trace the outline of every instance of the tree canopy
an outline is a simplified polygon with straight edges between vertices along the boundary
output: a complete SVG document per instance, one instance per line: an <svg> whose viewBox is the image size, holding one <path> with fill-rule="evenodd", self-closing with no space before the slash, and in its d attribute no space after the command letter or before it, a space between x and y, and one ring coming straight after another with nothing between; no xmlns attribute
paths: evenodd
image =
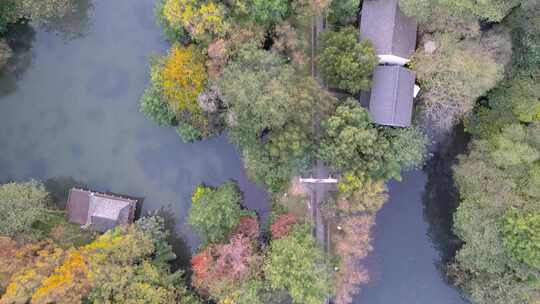
<svg viewBox="0 0 540 304"><path fill-rule="evenodd" d="M447 11L452 15L463 17L472 14L483 20L494 22L501 21L510 11L513 8L520 4L521 0L488 0L484 1L464 0L400 0L400 7L404 10L406 14L417 17L422 21L428 20L433 14L433 10L438 9L443 9Z"/></svg>
<svg viewBox="0 0 540 304"><path fill-rule="evenodd" d="M223 241L227 239L232 231L240 222L240 213L241 207L240 202L241 196L237 189L237 186L232 182L228 182L215 189L210 187L202 186L197 187L194 192L192 198L192 206L188 218L188 222L196 231L200 233L205 242L209 244Z"/></svg>
<svg viewBox="0 0 540 304"><path fill-rule="evenodd" d="M322 51L317 58L317 66L328 85L345 90L353 94L370 88L372 71L378 63L378 59L375 55L372 43L366 40L360 43L357 40L357 29L353 27L346 27L337 32L331 31L324 32L321 37Z"/></svg>
<svg viewBox="0 0 540 304"><path fill-rule="evenodd" d="M0 185L0 234L11 236L16 236L21 233L28 232L31 228L32 224L44 215L45 207L48 200L48 193L42 184L33 181L22 183L11 183Z"/></svg>
<svg viewBox="0 0 540 304"><path fill-rule="evenodd" d="M272 241L268 258L264 266L265 273L273 289L286 289L290 294L294 303L298 303L314 304L323 302L329 291L328 270L324 260L324 255L321 249L316 245L316 241L311 235L309 227L298 225L293 228L291 235Z"/></svg>
<svg viewBox="0 0 540 304"><path fill-rule="evenodd" d="M382 126L376 126L371 123L367 110L361 107L355 99L349 99L338 107L333 115L323 122L324 133L317 156L333 169L347 174L344 176L352 176L360 182L365 179L382 180L393 178L400 179L401 170L408 170L421 165L426 157L427 136L415 126L408 129L398 129Z"/></svg>

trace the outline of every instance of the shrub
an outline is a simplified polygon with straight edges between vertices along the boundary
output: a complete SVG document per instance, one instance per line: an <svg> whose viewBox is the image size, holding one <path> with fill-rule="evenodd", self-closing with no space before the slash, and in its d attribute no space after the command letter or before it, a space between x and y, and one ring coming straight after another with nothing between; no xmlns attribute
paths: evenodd
<svg viewBox="0 0 540 304"><path fill-rule="evenodd" d="M27 232L31 229L33 223L42 217L45 211L46 204L48 200L48 194L43 185L35 181L21 183L9 183L0 186L0 234L11 236L16 236L22 233Z"/></svg>
<svg viewBox="0 0 540 304"><path fill-rule="evenodd" d="M175 122L175 115L169 108L167 103L162 98L158 89L154 86L146 89L141 99L140 111L147 117L154 121L156 123L161 126L172 126Z"/></svg>

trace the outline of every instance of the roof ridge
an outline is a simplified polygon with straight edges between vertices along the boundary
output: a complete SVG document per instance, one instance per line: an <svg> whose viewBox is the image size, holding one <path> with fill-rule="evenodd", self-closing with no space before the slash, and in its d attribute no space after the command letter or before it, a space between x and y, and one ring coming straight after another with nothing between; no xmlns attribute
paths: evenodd
<svg viewBox="0 0 540 304"><path fill-rule="evenodd" d="M395 37L397 29L396 25L396 21L399 16L398 15L400 11L399 8L399 1L397 0L393 0L391 1L395 1L395 5L393 5L393 11L392 26L391 45L391 47L390 49L392 56L395 52Z"/></svg>
<svg viewBox="0 0 540 304"><path fill-rule="evenodd" d="M395 100L392 105L393 109L392 110L392 122L394 125L396 121L397 111L397 105L399 101L397 96L398 94L399 82L401 70L399 66L390 66L393 68L397 69L397 73L393 73L392 72L394 80L393 78L394 85L392 95L393 100Z"/></svg>

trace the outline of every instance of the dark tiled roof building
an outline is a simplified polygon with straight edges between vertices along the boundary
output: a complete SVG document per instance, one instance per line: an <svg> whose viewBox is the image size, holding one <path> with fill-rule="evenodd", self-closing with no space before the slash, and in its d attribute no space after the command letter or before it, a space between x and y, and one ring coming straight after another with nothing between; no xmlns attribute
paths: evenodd
<svg viewBox="0 0 540 304"><path fill-rule="evenodd" d="M378 66L374 69L373 76L373 82L371 90L368 94L369 98L369 111L372 121L377 124L400 127L407 127L411 125L415 79L415 72L401 66Z"/></svg>
<svg viewBox="0 0 540 304"><path fill-rule="evenodd" d="M120 225L133 223L137 204L136 200L105 194L89 191L74 188L70 190L67 204L68 220L71 222L86 226L94 230L103 232Z"/></svg>
<svg viewBox="0 0 540 304"><path fill-rule="evenodd" d="M399 9L398 0L364 0L362 5L360 29L360 40L369 40L373 43L376 55L380 58L380 64L396 64L403 65L408 62L416 47L417 25L415 19L407 16Z"/></svg>
<svg viewBox="0 0 540 304"><path fill-rule="evenodd" d="M376 124L399 127L406 127L411 126L413 105L413 100L417 92L415 84L415 72L404 67L415 50L416 45L417 25L415 19L408 17L401 12L398 4L399 0L364 0L362 6L360 28L360 39L372 41L376 54L380 60L380 65L375 68L373 72L372 86L370 91L361 93L360 98L361 105L369 108L371 120Z"/></svg>

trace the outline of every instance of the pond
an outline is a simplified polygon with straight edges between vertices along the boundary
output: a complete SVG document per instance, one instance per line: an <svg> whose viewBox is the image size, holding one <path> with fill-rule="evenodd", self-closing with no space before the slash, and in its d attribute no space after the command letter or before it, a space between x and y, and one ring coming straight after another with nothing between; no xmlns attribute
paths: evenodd
<svg viewBox="0 0 540 304"><path fill-rule="evenodd" d="M168 46L154 22L153 11L155 0L80 0L78 12L45 28L34 31L24 26L15 28L8 37L17 54L6 71L0 75L0 181L36 179L44 181L57 197L65 196L65 189L72 185L82 185L98 191L108 191L144 198L142 214L160 209L174 227L176 251L182 253L182 265L187 264L190 249L194 250L199 241L185 222L192 189L200 183L215 185L231 179L237 180L244 192L247 207L255 209L264 217L270 210L265 191L247 180L238 153L225 136L194 144L184 144L172 129L159 127L139 113L139 99L148 83L148 56L157 53L164 53ZM390 186L392 198L379 214L375 231L374 250L367 261L373 280L364 289L354 303L384 304L465 303L456 291L444 281L439 268L445 252L451 252L448 227L451 209L442 198L448 185L447 181L442 180L442 190L438 188L437 172L427 172L406 173L402 182L392 182Z"/></svg>
<svg viewBox="0 0 540 304"><path fill-rule="evenodd" d="M153 54L166 52L167 46L153 17L154 0L80 1L80 12L67 20L33 32L25 27L17 28L9 39L18 55L0 78L0 181L35 179L46 181L55 189L61 189L63 185L80 184L98 191L108 191L144 198L142 213L162 208L176 224L175 231L189 245L195 245L199 242L184 220L190 205L191 191L200 183L216 185L231 179L237 180L244 192L247 205L263 214L269 211L265 191L247 180L238 154L233 145L223 136L196 144L184 144L172 128L159 128L139 112L139 99L149 81L148 57Z"/></svg>

